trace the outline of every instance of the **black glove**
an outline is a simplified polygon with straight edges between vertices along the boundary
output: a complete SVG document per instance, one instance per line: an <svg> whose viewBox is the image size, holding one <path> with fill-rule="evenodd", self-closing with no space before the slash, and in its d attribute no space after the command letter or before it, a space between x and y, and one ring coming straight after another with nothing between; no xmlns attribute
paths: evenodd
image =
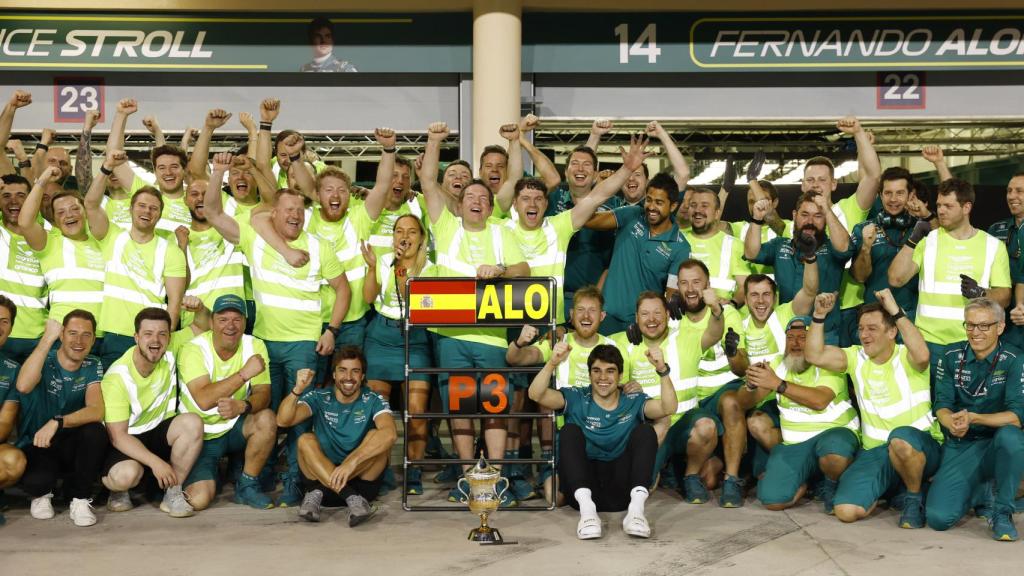
<svg viewBox="0 0 1024 576"><path fill-rule="evenodd" d="M763 167L766 157L765 153L760 151L755 153L751 161L747 166L746 177L748 182L752 181L757 179Z"/></svg>
<svg viewBox="0 0 1024 576"><path fill-rule="evenodd" d="M960 273L961 283L961 292L963 296L968 299L972 299L985 296L985 289L980 286L977 281L969 276Z"/></svg>
<svg viewBox="0 0 1024 576"><path fill-rule="evenodd" d="M728 329L724 339L724 351L727 358L734 358L737 354L741 336L730 327Z"/></svg>
<svg viewBox="0 0 1024 576"><path fill-rule="evenodd" d="M906 242L906 244L912 248L917 247L915 246L931 232L931 223L925 220L920 220L915 224L911 233Z"/></svg>
<svg viewBox="0 0 1024 576"><path fill-rule="evenodd" d="M669 315L672 320L680 320L683 316L683 312L684 308L681 295L677 292L672 295L668 302L668 311Z"/></svg>
<svg viewBox="0 0 1024 576"><path fill-rule="evenodd" d="M801 231L794 240L798 258L805 263L815 262L816 258L816 254L818 247L817 238L812 234L808 234Z"/></svg>
<svg viewBox="0 0 1024 576"><path fill-rule="evenodd" d="M725 189L727 193L731 193L733 190L737 176L734 159L732 155L727 155L725 168L723 173L721 187Z"/></svg>
<svg viewBox="0 0 1024 576"><path fill-rule="evenodd" d="M638 345L642 343L643 339L643 336L637 323L635 322L629 325L625 331L628 342L634 345Z"/></svg>

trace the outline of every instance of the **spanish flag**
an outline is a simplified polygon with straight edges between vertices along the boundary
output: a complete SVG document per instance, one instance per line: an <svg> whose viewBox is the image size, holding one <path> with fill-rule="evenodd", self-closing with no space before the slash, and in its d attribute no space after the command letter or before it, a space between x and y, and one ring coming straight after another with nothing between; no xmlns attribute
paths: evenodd
<svg viewBox="0 0 1024 576"><path fill-rule="evenodd" d="M476 322L476 280L444 280L422 279L413 281L410 286L409 299L409 308L410 322L414 324L430 324L434 325L453 324L472 324Z"/></svg>

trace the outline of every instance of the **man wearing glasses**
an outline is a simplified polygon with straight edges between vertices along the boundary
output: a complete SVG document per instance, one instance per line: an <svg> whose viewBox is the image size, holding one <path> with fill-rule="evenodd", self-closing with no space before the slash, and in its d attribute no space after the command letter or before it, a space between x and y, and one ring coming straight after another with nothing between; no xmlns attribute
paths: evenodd
<svg viewBox="0 0 1024 576"><path fill-rule="evenodd" d="M992 529L993 538L1000 541L1014 541L1018 536L1012 518L1015 494L1024 470L1024 432L1020 429L1024 416L1024 373L1024 352L999 340L1005 328L1005 313L1002 304L988 298L976 298L967 304L964 314L967 340L947 346L936 368L935 411L946 438L942 453L942 464L932 480L927 506L927 524L935 530L946 530L958 523L973 504L979 516L986 516ZM994 494L985 490L990 482L994 484Z"/></svg>

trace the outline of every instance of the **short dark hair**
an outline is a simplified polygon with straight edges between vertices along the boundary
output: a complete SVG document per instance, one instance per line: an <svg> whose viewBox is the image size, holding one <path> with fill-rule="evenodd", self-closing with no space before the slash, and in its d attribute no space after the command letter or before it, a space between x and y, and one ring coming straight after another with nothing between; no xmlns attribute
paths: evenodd
<svg viewBox="0 0 1024 576"><path fill-rule="evenodd" d="M698 269L702 271L706 278L710 279L710 272L706 264L698 259L690 258L681 262L677 271L677 275L684 269Z"/></svg>
<svg viewBox="0 0 1024 576"><path fill-rule="evenodd" d="M331 31L332 37L334 32L333 28L333 24L329 18L323 16L319 16L311 20L307 28L307 38L311 41L314 33L319 30L325 28L329 29Z"/></svg>
<svg viewBox="0 0 1024 576"><path fill-rule="evenodd" d="M499 154L503 156L507 162L509 155L507 151L503 146L497 145L492 145L494 144L485 146L481 153L480 158L480 163L482 166L484 157L489 154Z"/></svg>
<svg viewBox="0 0 1024 576"><path fill-rule="evenodd" d="M16 318L17 312L17 307L11 299L4 295L0 293L0 307L6 308L10 315L12 326L14 323Z"/></svg>
<svg viewBox="0 0 1024 576"><path fill-rule="evenodd" d="M668 303L664 295L654 291L646 290L639 294L636 301L636 309L638 310L641 303L646 300L656 300L660 301L665 309L668 310Z"/></svg>
<svg viewBox="0 0 1024 576"><path fill-rule="evenodd" d="M493 192L484 180L477 178L473 178L467 185L461 189L459 196L460 203L464 197L465 193L469 188L470 186L477 185L483 186L487 190L491 206L493 207L495 203L494 193Z"/></svg>
<svg viewBox="0 0 1024 576"><path fill-rule="evenodd" d="M800 207L804 204L809 202L815 204L817 207L817 204L814 199L814 198L820 194L813 192L807 192L801 194L794 205L794 212L799 211Z"/></svg>
<svg viewBox="0 0 1024 576"><path fill-rule="evenodd" d="M881 176L881 183L888 181L893 181L902 179L906 181L908 191L914 189L912 174L906 169L895 165L884 170Z"/></svg>
<svg viewBox="0 0 1024 576"><path fill-rule="evenodd" d="M155 169L157 157L168 155L175 156L178 158L183 169L187 166L188 162L187 153L180 147L166 143L165 145L154 147L151 152L151 160Z"/></svg>
<svg viewBox="0 0 1024 576"><path fill-rule="evenodd" d="M26 178L18 174L5 174L0 178L4 185L9 185L20 184L26 186L27 190L31 190L32 186L31 182Z"/></svg>
<svg viewBox="0 0 1024 576"><path fill-rule="evenodd" d="M620 374L623 370L624 361L621 353L616 346L608 344L599 344L593 348L587 359L588 370L591 369L596 361L601 361L615 365Z"/></svg>
<svg viewBox="0 0 1024 576"><path fill-rule="evenodd" d="M975 192L971 183L965 180L957 178L951 178L941 182L938 187L938 196L951 194L955 194L958 203L962 206L967 203L975 203Z"/></svg>
<svg viewBox="0 0 1024 576"><path fill-rule="evenodd" d="M82 319L90 322L92 326L92 330L95 332L97 325L96 317L89 311L82 309L74 309L66 314L61 324L66 328L72 319Z"/></svg>
<svg viewBox="0 0 1024 576"><path fill-rule="evenodd" d="M721 208L721 200L717 193L709 188L703 187L698 187L693 189L692 194L709 194L713 196L716 209ZM692 195L691 200L692 202Z"/></svg>
<svg viewBox="0 0 1024 576"><path fill-rule="evenodd" d="M143 194L148 194L154 196L158 199L162 213L164 206L163 194L156 188L152 186L144 186L133 193L130 200L130 206L134 206L137 197Z"/></svg>
<svg viewBox="0 0 1024 576"><path fill-rule="evenodd" d="M570 159L572 155L576 153L582 153L588 155L592 160L596 169L599 164L598 158L595 151L590 147L585 145L581 145L571 150L569 155Z"/></svg>
<svg viewBox="0 0 1024 576"><path fill-rule="evenodd" d="M862 305L857 312L858 323L863 315L875 312L878 312L882 315L882 319L887 328L896 328L896 322L890 313L878 302L874 302Z"/></svg>
<svg viewBox="0 0 1024 576"><path fill-rule="evenodd" d="M744 294L748 292L750 285L767 281L770 284L772 293L777 295L777 285L773 278L765 274L756 273L747 276L744 281Z"/></svg>
<svg viewBox="0 0 1024 576"><path fill-rule="evenodd" d="M822 156L811 157L805 164L804 171L806 173L806 169L813 166L826 166L829 170L830 177L834 178L835 167L833 163L829 158Z"/></svg>
<svg viewBox="0 0 1024 576"><path fill-rule="evenodd" d="M134 327L136 335L140 330L142 322L149 320L159 321L163 321L167 323L169 330L172 324L170 315L165 309L154 307L148 307L140 311L136 316L134 320Z"/></svg>
<svg viewBox="0 0 1024 576"><path fill-rule="evenodd" d="M533 177L525 177L527 178L522 178L517 181L514 188L514 198L518 198L522 190L527 189L537 190L543 192L545 198L548 198L548 191L547 186L542 179Z"/></svg>
<svg viewBox="0 0 1024 576"><path fill-rule="evenodd" d="M674 178L666 173L660 172L650 179L647 185L647 193L653 188L665 191L671 204L678 204L681 199L681 194L677 183Z"/></svg>
<svg viewBox="0 0 1024 576"><path fill-rule="evenodd" d="M343 347L333 354L332 361L331 360L332 371L336 368L339 363L345 360L355 359L359 361L363 372L365 374L367 367L367 360L362 350L358 346L348 345Z"/></svg>
<svg viewBox="0 0 1024 576"><path fill-rule="evenodd" d="M57 200L62 198L69 197L75 198L78 202L80 206L84 209L84 202L80 194L75 190L69 190L65 189L53 196L50 200L50 208L52 212L53 206Z"/></svg>
<svg viewBox="0 0 1024 576"><path fill-rule="evenodd" d="M605 301L602 293L596 286L591 284L592 285L586 285L576 290L573 295L572 304L573 308L581 299L588 298L597 300L603 309Z"/></svg>

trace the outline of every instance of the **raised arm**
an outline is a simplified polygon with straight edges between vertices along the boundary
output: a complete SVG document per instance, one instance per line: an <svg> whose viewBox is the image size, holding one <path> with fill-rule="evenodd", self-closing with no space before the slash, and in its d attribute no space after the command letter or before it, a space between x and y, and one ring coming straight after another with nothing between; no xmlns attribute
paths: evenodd
<svg viewBox="0 0 1024 576"><path fill-rule="evenodd" d="M182 134L180 142L180 148L188 154L193 142L199 136L199 131L192 127L186 127Z"/></svg>
<svg viewBox="0 0 1024 576"><path fill-rule="evenodd" d="M31 173L26 175L24 169L21 174L31 181L36 179L42 172L46 164L46 152L53 143L56 137L56 130L49 128L44 128L42 132L38 143L31 156Z"/></svg>
<svg viewBox="0 0 1024 576"><path fill-rule="evenodd" d="M601 138L609 132L613 128L613 124L611 120L602 118L603 119L598 119L593 122L586 146L596 152L598 146Z"/></svg>
<svg viewBox="0 0 1024 576"><path fill-rule="evenodd" d="M248 137L247 136L246 155L251 159L256 159L256 152L258 133L258 127L252 115L247 112L240 112L238 120L246 130Z"/></svg>
<svg viewBox="0 0 1024 576"><path fill-rule="evenodd" d="M522 149L520 144L521 136L518 125L513 123L502 125L499 129L499 134L509 142L507 151L509 160L506 171L506 177L495 199L497 204L504 214L511 211L514 199L514 187L523 174Z"/></svg>
<svg viewBox="0 0 1024 576"><path fill-rule="evenodd" d="M154 140L154 147L160 147L166 145L166 139L162 129L155 115L148 115L141 120L144 127Z"/></svg>
<svg viewBox="0 0 1024 576"><path fill-rule="evenodd" d="M823 212L825 217L826 225L829 236L829 240L836 251L841 253L848 251L850 240L849 232L845 227L833 211L830 199L824 194L819 194L813 197L815 202Z"/></svg>
<svg viewBox="0 0 1024 576"><path fill-rule="evenodd" d="M527 324L523 326L519 334L512 343L509 344L506 355L506 361L509 365L516 366L527 366L539 364L543 361L542 352L531 344L537 338L539 333L536 327Z"/></svg>
<svg viewBox="0 0 1024 576"><path fill-rule="evenodd" d="M202 128L196 141L195 146L188 163L188 172L193 179L205 179L208 175L208 169L209 149L213 134L216 129L223 126L230 118L232 114L222 109L210 109L207 114Z"/></svg>
<svg viewBox="0 0 1024 576"><path fill-rule="evenodd" d="M213 168L204 199L204 211L208 222L228 241L236 245L239 241L239 225L233 218L224 213L221 196L224 174L230 169L233 159L231 153L217 153L213 159Z"/></svg>
<svg viewBox="0 0 1024 576"><path fill-rule="evenodd" d="M92 110L86 112L76 154L74 174L79 190L87 190L91 182L92 174L92 166L91 139L92 131L98 122L99 112Z"/></svg>
<svg viewBox="0 0 1024 576"><path fill-rule="evenodd" d="M382 288L379 281L377 273L377 266L378 262L376 254L371 246L368 245L366 241L360 241L360 250L363 258L367 265L367 269L364 277L363 290L361 295L355 295L361 297L366 304L373 304Z"/></svg>
<svg viewBox="0 0 1024 576"><path fill-rule="evenodd" d="M646 357L657 373L664 373L659 376L660 380L659 398L645 401L644 408L644 414L645 418L652 421L675 414L678 407L678 400L673 383L661 350L659 346L648 346L645 352Z"/></svg>
<svg viewBox="0 0 1024 576"><path fill-rule="evenodd" d="M286 169L294 188L311 201L318 202L315 177L315 173L312 166L306 161L304 151L305 142L302 136L298 134L291 134L282 141L281 145L288 157L289 163Z"/></svg>
<svg viewBox="0 0 1024 576"><path fill-rule="evenodd" d="M936 145L927 145L922 148L922 157L934 165L935 169L938 173L940 182L953 178L953 176L946 162L942 148Z"/></svg>
<svg viewBox="0 0 1024 576"><path fill-rule="evenodd" d="M837 128L843 133L853 135L856 144L859 169L859 180L856 192L857 205L863 210L870 210L877 195L880 181L881 169L879 158L874 148L872 136L862 127L858 119L849 116L837 121Z"/></svg>
<svg viewBox="0 0 1024 576"><path fill-rule="evenodd" d="M707 325L702 335L701 342L702 351L708 350L721 341L725 333L724 320L724 309L714 289L710 288L706 288L702 293L702 298L711 316Z"/></svg>
<svg viewBox="0 0 1024 576"><path fill-rule="evenodd" d="M386 203L387 196L390 191L396 162L397 146L395 131L387 127L375 128L374 134L376 141L381 147L381 158L377 167L376 178L374 186L367 195L364 201L364 207L370 219L374 221L378 219Z"/></svg>
<svg viewBox="0 0 1024 576"><path fill-rule="evenodd" d="M806 315L811 313L813 307L814 301L819 289L819 269L816 258L809 260L803 260L804 268L802 277L803 281L800 289L794 297L791 304L794 315Z"/></svg>
<svg viewBox="0 0 1024 576"><path fill-rule="evenodd" d="M298 398L302 396L313 380L314 370L304 368L297 371L294 386L281 402L277 412L277 423L279 427L291 427L306 420L312 416L312 412L308 405L298 403Z"/></svg>
<svg viewBox="0 0 1024 576"><path fill-rule="evenodd" d="M34 180L32 173L31 162L24 149L22 142L18 139L9 139L6 145L7 150L11 151L16 159L13 165L4 153L0 155L0 174L18 174L30 180Z"/></svg>
<svg viewBox="0 0 1024 576"><path fill-rule="evenodd" d="M909 237L894 258L888 269L887 275L889 286L897 288L903 286L919 272L919 266L913 259L914 252L918 243L925 238L931 230L931 225L928 221L919 220L915 225Z"/></svg>
<svg viewBox="0 0 1024 576"><path fill-rule="evenodd" d="M439 167L440 144L449 136L449 128L445 122L436 122L429 125L427 134L428 139L423 158L420 173L420 182L425 199L428 213L431 223L435 223L439 220L446 205L443 193L437 179Z"/></svg>
<svg viewBox="0 0 1024 576"><path fill-rule="evenodd" d="M558 341L554 346L551 356L531 382L528 391L528 397L542 407L551 410L559 410L565 407L565 400L563 394L559 391L550 387L552 376L557 366L566 360L572 348L564 341Z"/></svg>
<svg viewBox="0 0 1024 576"><path fill-rule="evenodd" d="M771 201L767 198L763 198L754 203L753 209L752 220L747 228L746 234L744 238L744 258L748 260L753 260L760 252L762 244L761 240L762 232L762 227L765 221L766 216L771 208Z"/></svg>
<svg viewBox="0 0 1024 576"><path fill-rule="evenodd" d="M845 352L840 348L824 344L824 322L827 315L835 306L837 298L837 293L826 293L817 295L814 305L813 320L807 336L804 354L808 362L816 366L839 373L847 371L847 362Z"/></svg>
<svg viewBox="0 0 1024 576"><path fill-rule="evenodd" d="M16 111L20 108L30 105L32 102L32 96L29 92L16 89L0 113L0 150L5 150L10 136Z"/></svg>
<svg viewBox="0 0 1024 576"><path fill-rule="evenodd" d="M860 229L861 240L859 248L854 258L850 271L851 277L858 282L865 283L870 276L873 270L873 264L871 254L874 242L877 236L877 227L873 222L864 224ZM855 228L851 236L855 235L859 232Z"/></svg>
<svg viewBox="0 0 1024 576"><path fill-rule="evenodd" d="M22 365L16 383L16 389L21 394L26 395L32 392L40 381L46 358L53 345L58 342L62 329L62 325L54 319L48 319L45 325L44 332L36 346Z"/></svg>
<svg viewBox="0 0 1024 576"><path fill-rule="evenodd" d="M652 155L646 151L648 141L644 136L631 136L631 142L628 152L620 146L619 151L622 157L622 166L614 173L595 186L588 195L577 201L571 210L573 227L577 230L586 225L592 228L591 223L595 217L595 214L602 204L617 193L625 184L631 174L641 166L645 160ZM613 216L610 212L596 215L608 214L611 219L611 227L614 228L616 224Z"/></svg>
<svg viewBox="0 0 1024 576"><path fill-rule="evenodd" d="M278 117L280 110L280 100L275 98L267 98L261 101L260 108L260 118L259 129L257 133L257 148L255 158L256 166L261 169L270 172L270 161L273 156L272 145L272 122Z"/></svg>
<svg viewBox="0 0 1024 576"><path fill-rule="evenodd" d="M536 174L543 180L549 191L555 189L561 182L561 175L553 163L546 155L533 145L530 138L524 137L535 130L540 124L539 118L533 114L528 114L520 120L519 126L520 134L520 144L522 148L530 157Z"/></svg>
<svg viewBox="0 0 1024 576"><path fill-rule="evenodd" d="M673 170L673 176L681 191L687 186L691 175L690 168L685 158L670 135L659 122L653 121L647 124L646 129L647 136L652 138L656 137L661 143L665 153L668 158Z"/></svg>
<svg viewBox="0 0 1024 576"><path fill-rule="evenodd" d="M101 165L100 172L93 178L83 202L85 207L90 233L96 238L101 240L105 238L109 229L109 219L105 210L102 206L102 201L109 176L120 166L127 162L127 156L125 152L115 149L107 149L105 158Z"/></svg>
<svg viewBox="0 0 1024 576"><path fill-rule="evenodd" d="M30 248L37 251L43 250L47 243L47 234L37 217L39 213L45 189L48 184L57 181L60 177L60 169L55 166L47 166L35 183L25 200L18 216L18 225L22 230L22 234Z"/></svg>
<svg viewBox="0 0 1024 576"><path fill-rule="evenodd" d="M889 288L874 292L877 300L891 316L897 317L896 326L908 351L908 357L913 368L917 371L924 371L930 364L930 354L929 349L922 335L911 320L905 315L896 301Z"/></svg>
<svg viewBox="0 0 1024 576"><path fill-rule="evenodd" d="M123 151L125 147L124 134L128 117L138 111L138 102L132 98L125 98L118 102L115 110L115 114L111 122L111 126L106 145L106 151L116 150ZM128 163L119 164L115 169L117 177L127 191L129 192L136 174Z"/></svg>

